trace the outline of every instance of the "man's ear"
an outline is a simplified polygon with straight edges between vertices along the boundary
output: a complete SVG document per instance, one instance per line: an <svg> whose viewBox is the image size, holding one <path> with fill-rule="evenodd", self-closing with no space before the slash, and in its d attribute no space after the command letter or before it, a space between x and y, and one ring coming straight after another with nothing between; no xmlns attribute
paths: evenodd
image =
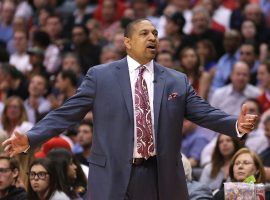
<svg viewBox="0 0 270 200"><path fill-rule="evenodd" d="M131 49L131 43L130 38L126 37L124 37L124 43L127 50Z"/></svg>

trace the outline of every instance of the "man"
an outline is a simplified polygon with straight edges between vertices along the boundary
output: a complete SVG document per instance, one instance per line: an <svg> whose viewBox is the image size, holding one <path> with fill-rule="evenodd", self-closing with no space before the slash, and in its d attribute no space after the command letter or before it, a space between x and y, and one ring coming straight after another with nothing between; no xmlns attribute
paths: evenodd
<svg viewBox="0 0 270 200"><path fill-rule="evenodd" d="M24 189L20 187L16 187L15 185L19 175L19 164L17 160L16 159L3 156L0 156L0 199L5 200L3 199L16 200L14 199L26 200L27 198L27 194Z"/></svg>
<svg viewBox="0 0 270 200"><path fill-rule="evenodd" d="M224 36L223 44L226 52L225 53L218 61L216 68L216 72L212 83L212 89L214 90L221 87L225 86L225 84L227 84L232 68L235 63L239 58L239 52L237 51L238 47L239 49L241 38L240 34L236 31L235 30L231 30L231 31L226 32Z"/></svg>
<svg viewBox="0 0 270 200"><path fill-rule="evenodd" d="M37 74L32 77L31 76L30 82L28 86L29 97L24 101L24 105L26 109L28 120L30 122L34 124L38 121L43 117L44 117L44 114L49 112L51 108L51 104L50 103L44 96L46 93L48 89L48 81L46 77L42 75Z"/></svg>
<svg viewBox="0 0 270 200"><path fill-rule="evenodd" d="M77 136L78 142L83 149L83 152L75 154L75 155L77 159L80 163L85 165L88 166L87 158L90 156L90 152L91 148L93 131L93 127L92 123L86 121L82 121L84 122L81 122L78 128L78 134Z"/></svg>
<svg viewBox="0 0 270 200"><path fill-rule="evenodd" d="M259 65L258 71L257 78L260 84L260 85L264 90L263 94L261 94L258 98L258 100L262 109L263 112L267 111L270 107L270 61L265 61Z"/></svg>
<svg viewBox="0 0 270 200"><path fill-rule="evenodd" d="M213 94L212 98L210 99L210 103L211 105L224 111L227 113L234 115L238 115L241 111L241 106L244 101L248 98L256 98L261 94L260 89L250 84L248 84L249 80L250 72L249 66L245 62L239 61L234 64L231 74L230 79L231 79L231 83L216 90Z"/></svg>
<svg viewBox="0 0 270 200"><path fill-rule="evenodd" d="M66 101L62 107L52 112L48 115L30 131L25 135L15 132L13 137L5 141L3 145L11 157L30 148L34 148L41 143L80 121L89 110L93 110L93 118L94 126L91 153L89 160L88 199L97 200L131 200L171 200L188 199L187 190L180 152L181 134L182 125L184 117L200 125L218 131L237 137L236 126L240 133L251 132L257 117L246 113L247 106L243 106L243 110L236 124L236 119L212 107L206 102L195 94L194 90L188 83L187 77L181 73L161 66L153 61L157 51L158 41L158 34L156 29L150 21L145 19L140 19L132 22L126 28L124 41L128 56L119 61L90 68L84 81L79 88L76 95Z"/></svg>

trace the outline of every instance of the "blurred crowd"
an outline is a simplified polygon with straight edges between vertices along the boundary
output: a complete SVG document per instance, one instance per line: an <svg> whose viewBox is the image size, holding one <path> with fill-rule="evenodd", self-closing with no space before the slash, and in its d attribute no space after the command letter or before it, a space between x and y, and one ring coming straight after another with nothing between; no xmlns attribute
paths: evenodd
<svg viewBox="0 0 270 200"><path fill-rule="evenodd" d="M114 61L125 57L124 30L128 23L139 18L146 18L152 21L158 31L159 45L156 61L162 65L185 73L197 94L214 106L232 115L238 115L243 103L249 104L249 113L258 115L259 119L254 130L240 140L210 131L185 119L183 126L182 145L180 152L185 158L185 166L190 198L223 199L223 183L227 181L241 181L253 174L259 184L270 182L270 17L270 0L264 0L1 0L0 6L0 137L1 142L12 135L15 129L24 134L50 111L62 105L65 100L74 95L88 69L96 65ZM88 163L87 159L90 155L93 127L93 113L89 112L81 123L47 142L29 153L10 158L0 149L0 199L34 199L80 199L84 197L87 189Z"/></svg>

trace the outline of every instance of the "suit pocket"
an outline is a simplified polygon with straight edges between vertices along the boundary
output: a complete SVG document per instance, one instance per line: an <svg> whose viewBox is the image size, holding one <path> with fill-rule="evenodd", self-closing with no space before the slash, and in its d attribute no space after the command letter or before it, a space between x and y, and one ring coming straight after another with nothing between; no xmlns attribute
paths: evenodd
<svg viewBox="0 0 270 200"><path fill-rule="evenodd" d="M88 157L87 161L92 164L102 167L105 167L106 165L106 156L97 154L92 152L90 156Z"/></svg>

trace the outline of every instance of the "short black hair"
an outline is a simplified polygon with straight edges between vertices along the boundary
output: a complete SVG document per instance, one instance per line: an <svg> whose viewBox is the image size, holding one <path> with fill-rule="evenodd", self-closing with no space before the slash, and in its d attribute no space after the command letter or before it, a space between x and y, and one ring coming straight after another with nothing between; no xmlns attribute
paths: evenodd
<svg viewBox="0 0 270 200"><path fill-rule="evenodd" d="M77 85L77 81L78 83L77 77L74 71L70 70L64 70L60 72L61 77L64 79L67 79L65 78L69 79L72 85L72 86L76 87Z"/></svg>
<svg viewBox="0 0 270 200"><path fill-rule="evenodd" d="M141 19L137 19L135 20L130 22L126 27L124 33L124 37L130 38L129 37L131 36L134 29L133 29L135 25L141 22L146 20L147 21L151 22L152 23L149 19L143 18L139 18Z"/></svg>

